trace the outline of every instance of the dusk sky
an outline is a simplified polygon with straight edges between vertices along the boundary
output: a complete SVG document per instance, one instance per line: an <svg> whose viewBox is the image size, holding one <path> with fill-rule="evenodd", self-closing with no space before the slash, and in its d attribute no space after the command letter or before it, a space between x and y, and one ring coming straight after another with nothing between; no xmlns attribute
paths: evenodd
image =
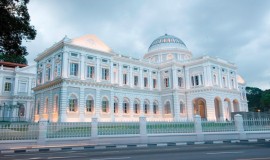
<svg viewBox="0 0 270 160"><path fill-rule="evenodd" d="M66 35L70 38L75 38L87 34L94 34L102 40L116 52L122 54L138 58L142 58L153 40L166 33L180 38L187 46L189 50L193 53L193 57L207 55L224 59L237 64L238 68L238 72L245 80L248 86L254 86L263 89L270 89L270 0L221 0L217 1L213 0L128 0L53 0L31 0L28 7L31 18L31 25L34 25L37 32L37 36L35 40L23 43L27 46L29 54L27 57L29 64L34 64L34 58L40 53L62 39Z"/></svg>

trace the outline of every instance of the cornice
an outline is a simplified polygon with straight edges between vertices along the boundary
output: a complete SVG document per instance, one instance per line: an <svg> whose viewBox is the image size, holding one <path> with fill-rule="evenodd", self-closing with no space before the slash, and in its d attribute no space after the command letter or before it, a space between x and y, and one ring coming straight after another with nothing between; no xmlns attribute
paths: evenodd
<svg viewBox="0 0 270 160"><path fill-rule="evenodd" d="M190 51L182 49L161 49L163 50L154 51L146 53L143 58L147 58L152 56L156 54L163 53L168 53L166 52L173 53L184 53L189 55L192 56L192 53Z"/></svg>
<svg viewBox="0 0 270 160"><path fill-rule="evenodd" d="M35 86L37 87L31 88L35 91L37 91L51 87L56 85L62 83L63 79L59 78L52 81L48 82L47 82L41 85Z"/></svg>

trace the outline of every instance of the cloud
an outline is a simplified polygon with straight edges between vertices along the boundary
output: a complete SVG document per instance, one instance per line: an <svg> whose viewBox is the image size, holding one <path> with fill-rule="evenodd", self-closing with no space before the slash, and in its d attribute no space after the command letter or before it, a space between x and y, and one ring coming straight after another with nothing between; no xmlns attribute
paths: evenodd
<svg viewBox="0 0 270 160"><path fill-rule="evenodd" d="M268 59L270 59L269 49L270 14L269 9L270 1L264 0L257 1L251 0L228 0L220 1L206 0L202 1L194 0L190 1L170 0L165 1L161 0L131 0L127 1L123 0L116 0L112 1L102 0L97 1L87 0L80 0L76 1L68 0L49 0L45 1L31 1L28 7L31 18L31 22L37 30L37 36L35 40L30 42L25 43L30 53L27 60L31 63L36 56L50 46L61 39L66 35L71 38L78 37L85 34L95 34L117 52L139 58L143 57L152 41L156 38L166 33L174 35L182 39L195 56L207 55L219 57L236 63L239 68L239 72L245 79L248 84L266 89L270 87L269 81L270 77Z"/></svg>

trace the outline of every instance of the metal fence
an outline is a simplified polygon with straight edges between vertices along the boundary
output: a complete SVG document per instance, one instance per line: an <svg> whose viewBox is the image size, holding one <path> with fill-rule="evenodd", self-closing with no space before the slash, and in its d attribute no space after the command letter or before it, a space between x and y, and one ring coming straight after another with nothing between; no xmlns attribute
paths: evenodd
<svg viewBox="0 0 270 160"><path fill-rule="evenodd" d="M205 132L229 132L236 131L236 129L235 122L233 121L202 121L201 126L202 124L202 131Z"/></svg>
<svg viewBox="0 0 270 160"><path fill-rule="evenodd" d="M147 133L151 134L166 133L194 133L195 131L194 122L147 122L146 129L147 129Z"/></svg>
<svg viewBox="0 0 270 160"><path fill-rule="evenodd" d="M60 122L56 123L48 123L47 130L47 138L62 138L79 137L91 137L91 122Z"/></svg>
<svg viewBox="0 0 270 160"><path fill-rule="evenodd" d="M0 140L34 140L38 139L39 129L39 125L36 123L0 123Z"/></svg>
<svg viewBox="0 0 270 160"><path fill-rule="evenodd" d="M119 135L136 134L140 134L140 123L138 122L99 122L98 125L98 135Z"/></svg>
<svg viewBox="0 0 270 160"><path fill-rule="evenodd" d="M249 119L243 120L244 130L247 131L270 131L270 118L261 118L259 119Z"/></svg>

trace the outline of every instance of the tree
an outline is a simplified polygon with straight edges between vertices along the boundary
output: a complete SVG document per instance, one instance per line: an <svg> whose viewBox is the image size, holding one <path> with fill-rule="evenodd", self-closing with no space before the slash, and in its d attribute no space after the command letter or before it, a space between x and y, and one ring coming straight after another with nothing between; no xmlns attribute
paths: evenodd
<svg viewBox="0 0 270 160"><path fill-rule="evenodd" d="M261 104L261 99L263 91L261 89L254 87L246 87L247 97L249 110L252 111L257 111L259 108L262 112L263 110L263 108Z"/></svg>
<svg viewBox="0 0 270 160"><path fill-rule="evenodd" d="M269 111L270 109L270 90L266 90L262 93L261 102L261 103L263 107L264 111Z"/></svg>
<svg viewBox="0 0 270 160"><path fill-rule="evenodd" d="M25 46L22 46L22 40L33 40L36 36L36 31L33 26L30 25L30 18L26 4L27 5L29 2L29 0L1 0L0 3L0 60L5 61L24 64L27 64L27 61L25 57L28 53Z"/></svg>

